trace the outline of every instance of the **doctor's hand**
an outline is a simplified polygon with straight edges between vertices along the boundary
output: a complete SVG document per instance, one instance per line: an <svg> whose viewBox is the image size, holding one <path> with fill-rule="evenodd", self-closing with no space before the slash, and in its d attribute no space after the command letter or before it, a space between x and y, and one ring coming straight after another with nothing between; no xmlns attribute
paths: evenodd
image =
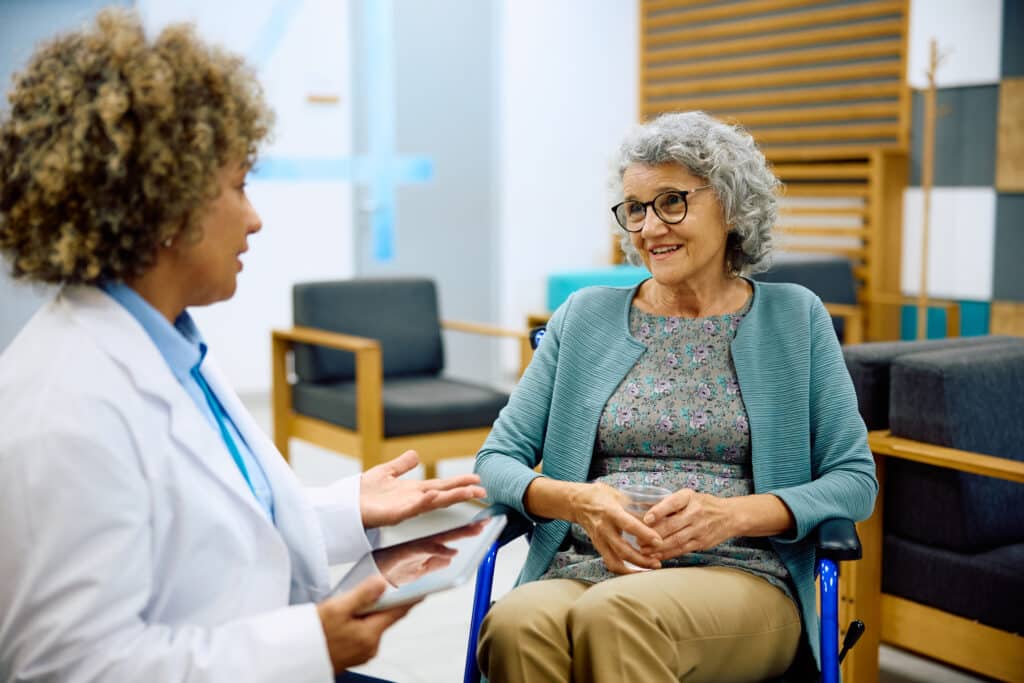
<svg viewBox="0 0 1024 683"><path fill-rule="evenodd" d="M360 616L358 612L373 605L386 589L387 583L381 576L375 576L365 580L350 591L321 602L317 606L334 672L338 674L350 667L365 663L376 655L383 632L408 613L413 605L407 605Z"/></svg>
<svg viewBox="0 0 1024 683"><path fill-rule="evenodd" d="M576 486L571 494L572 521L583 527L595 549L599 552L607 568L615 574L626 574L638 571L627 566L627 562L641 568L654 569L661 568L657 558L641 552L624 538L624 533L635 537L641 545L649 547L659 545L662 540L658 533L625 509L628 498L621 492L603 483L590 483Z"/></svg>
<svg viewBox="0 0 1024 683"><path fill-rule="evenodd" d="M417 453L410 450L390 461L369 469L361 475L360 490L360 510L364 528L368 529L395 524L423 513L473 499L483 498L487 493L479 484L479 478L475 473L440 479L419 480L399 479L402 475L414 469L419 462Z"/></svg>

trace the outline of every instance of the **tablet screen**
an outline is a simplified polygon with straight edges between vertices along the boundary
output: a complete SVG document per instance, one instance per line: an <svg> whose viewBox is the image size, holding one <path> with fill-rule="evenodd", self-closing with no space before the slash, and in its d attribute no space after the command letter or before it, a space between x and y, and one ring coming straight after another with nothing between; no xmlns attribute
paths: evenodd
<svg viewBox="0 0 1024 683"><path fill-rule="evenodd" d="M469 580L505 525L505 515L480 516L469 524L372 551L360 559L335 587L332 593L346 592L369 576L382 575L390 585L377 603L365 611L371 612L415 601L431 593L456 587Z"/></svg>

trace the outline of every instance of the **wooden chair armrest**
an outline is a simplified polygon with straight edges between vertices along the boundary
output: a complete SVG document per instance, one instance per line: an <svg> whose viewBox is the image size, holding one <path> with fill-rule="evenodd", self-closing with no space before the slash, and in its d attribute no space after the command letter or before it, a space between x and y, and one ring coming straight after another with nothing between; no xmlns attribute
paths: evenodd
<svg viewBox="0 0 1024 683"><path fill-rule="evenodd" d="M443 329L487 336L506 337L522 340L528 340L528 332L508 329L484 324L452 320L442 320L441 325Z"/></svg>
<svg viewBox="0 0 1024 683"><path fill-rule="evenodd" d="M874 454L914 461L969 473L977 474L1020 483L1024 483L1024 463L1010 459L944 447L894 436L888 429L869 432L869 446Z"/></svg>
<svg viewBox="0 0 1024 683"><path fill-rule="evenodd" d="M520 351L520 360L519 375L521 376L532 358L532 353L528 331L512 330L483 324L451 320L442 320L441 325L443 329L487 336L512 338L518 340Z"/></svg>
<svg viewBox="0 0 1024 683"><path fill-rule="evenodd" d="M551 313L531 313L527 315L527 327L530 329L547 324L550 321ZM615 239L618 239L617 235Z"/></svg>
<svg viewBox="0 0 1024 683"><path fill-rule="evenodd" d="M841 317L844 321L844 338L841 343L848 344L855 344L863 342L863 314L861 306L856 304L843 304L823 302L823 304L829 314L834 317Z"/></svg>
<svg viewBox="0 0 1024 683"><path fill-rule="evenodd" d="M305 327L294 327L288 330L274 329L272 333L272 340L293 344L297 343L314 345L352 352L380 349L380 342L374 339L313 328Z"/></svg>
<svg viewBox="0 0 1024 683"><path fill-rule="evenodd" d="M379 340L305 327L294 327L288 330L272 329L272 396L275 419L275 440L282 452L286 451L288 435L284 426L290 421L292 396L292 389L288 376L286 359L288 348L294 344L307 344L351 352L355 354L356 408L356 421L363 446L371 453L383 438L383 411L382 394L383 374L381 346ZM364 465L369 467L378 463L364 460Z"/></svg>

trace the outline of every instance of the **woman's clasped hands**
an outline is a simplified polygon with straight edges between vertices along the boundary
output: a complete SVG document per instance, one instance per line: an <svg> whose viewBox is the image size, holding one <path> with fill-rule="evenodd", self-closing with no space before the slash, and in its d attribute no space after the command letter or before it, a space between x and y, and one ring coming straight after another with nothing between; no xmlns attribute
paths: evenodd
<svg viewBox="0 0 1024 683"><path fill-rule="evenodd" d="M629 496L603 482L584 484L572 492L573 521L584 529L610 571L619 575L660 568L662 561L690 553L712 548L737 535L734 510L731 500L697 492L691 489L681 489L667 496L648 510L641 519L628 510ZM636 545L629 542L624 535L636 538Z"/></svg>
<svg viewBox="0 0 1024 683"><path fill-rule="evenodd" d="M719 497L689 489L680 489L654 505L643 517L643 522L657 534L659 541L647 545L641 544L641 549L650 556L659 560L664 560L690 553L710 549L733 537L740 535L737 531L737 517L734 504L736 499Z"/></svg>

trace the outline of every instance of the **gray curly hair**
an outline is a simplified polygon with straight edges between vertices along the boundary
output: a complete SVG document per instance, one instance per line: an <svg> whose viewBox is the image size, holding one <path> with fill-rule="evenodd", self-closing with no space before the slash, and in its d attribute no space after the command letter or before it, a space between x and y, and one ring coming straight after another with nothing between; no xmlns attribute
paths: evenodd
<svg viewBox="0 0 1024 683"><path fill-rule="evenodd" d="M733 275L743 275L765 270L769 266L772 247L772 229L777 217L777 191L781 184L769 167L764 156L748 133L739 127L724 123L701 111L663 114L652 121L633 127L618 150L612 182L613 197L622 198L622 178L627 168L633 164L654 165L665 163L677 163L710 184L723 208L726 224L730 226L726 252L726 268ZM621 235L620 246L631 264L642 265L641 258L627 233L615 227Z"/></svg>

